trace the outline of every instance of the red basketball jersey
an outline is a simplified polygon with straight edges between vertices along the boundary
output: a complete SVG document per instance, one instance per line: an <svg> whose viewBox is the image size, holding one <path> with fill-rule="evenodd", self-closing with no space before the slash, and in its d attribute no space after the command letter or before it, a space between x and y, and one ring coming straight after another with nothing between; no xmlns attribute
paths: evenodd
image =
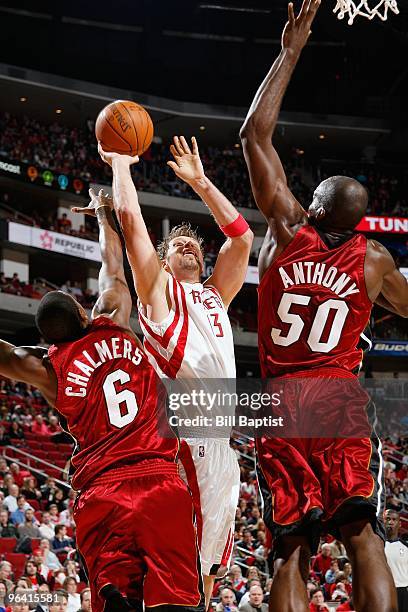
<svg viewBox="0 0 408 612"><path fill-rule="evenodd" d="M258 290L259 304L258 327L261 370L263 377L272 377L315 368L339 368L350 371L358 367L362 359L362 351L357 348L360 335L369 321L372 304L365 289L364 265L367 239L361 234L357 234L337 248L329 248L312 226L308 225L300 229L290 243L271 265L262 278Z"/></svg>
<svg viewBox="0 0 408 612"><path fill-rule="evenodd" d="M49 356L58 380L56 408L66 418L69 431L77 442L78 452L73 455L72 462L75 471L72 483L74 488L82 489L96 477L109 468L127 466L146 460L163 460L175 462L178 450L178 439L168 428L160 382L135 338L106 317L99 317L93 321L87 334L77 341L50 346Z"/></svg>

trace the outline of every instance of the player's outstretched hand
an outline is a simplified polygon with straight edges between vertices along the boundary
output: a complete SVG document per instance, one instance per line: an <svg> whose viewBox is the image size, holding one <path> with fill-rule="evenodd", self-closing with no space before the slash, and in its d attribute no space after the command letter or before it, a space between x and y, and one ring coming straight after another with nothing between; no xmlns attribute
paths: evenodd
<svg viewBox="0 0 408 612"><path fill-rule="evenodd" d="M293 2L290 2L288 6L288 21L285 26L282 36L282 49L290 49L296 53L300 53L306 44L311 32L311 26L318 10L321 0L304 0L300 12L296 18L294 12Z"/></svg>
<svg viewBox="0 0 408 612"><path fill-rule="evenodd" d="M91 200L87 207L72 207L71 211L75 213L82 213L91 216L95 217L97 209L102 206L108 206L112 211L113 207L113 201L112 197L101 189L97 195L91 187L89 193Z"/></svg>
<svg viewBox="0 0 408 612"><path fill-rule="evenodd" d="M205 178L205 175L203 167L199 154L198 146L195 137L191 137L192 147L192 151L190 148L184 136L174 136L174 143L170 147L170 151L174 158L174 161L168 161L167 165L171 167L177 176L188 184L193 185L195 182Z"/></svg>
<svg viewBox="0 0 408 612"><path fill-rule="evenodd" d="M115 159L128 164L129 166L140 161L138 156L132 156L125 154L121 154L113 152L108 152L104 151L102 147L100 142L98 142L98 151L103 161L112 167L112 164Z"/></svg>

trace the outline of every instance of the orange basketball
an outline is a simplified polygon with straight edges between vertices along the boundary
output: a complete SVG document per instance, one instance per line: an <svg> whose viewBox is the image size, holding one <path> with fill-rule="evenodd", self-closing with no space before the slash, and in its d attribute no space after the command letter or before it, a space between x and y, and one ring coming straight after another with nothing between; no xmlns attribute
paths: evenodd
<svg viewBox="0 0 408 612"><path fill-rule="evenodd" d="M151 118L147 111L140 105L132 101L122 100L116 100L102 109L97 118L95 126L96 139L101 142L102 147L105 151L131 155L140 155L147 150L151 143L154 131Z"/></svg>

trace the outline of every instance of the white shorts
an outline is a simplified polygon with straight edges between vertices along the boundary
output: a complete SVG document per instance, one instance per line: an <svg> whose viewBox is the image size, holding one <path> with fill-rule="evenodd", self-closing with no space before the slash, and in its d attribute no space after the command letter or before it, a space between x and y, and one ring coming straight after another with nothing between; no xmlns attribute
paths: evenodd
<svg viewBox="0 0 408 612"><path fill-rule="evenodd" d="M202 575L215 575L222 564L229 567L232 551L231 543L234 533L235 515L239 497L240 479L240 471L236 454L230 446L228 439L189 439L182 442L180 474L191 489L195 504L199 527L202 519L201 553Z"/></svg>

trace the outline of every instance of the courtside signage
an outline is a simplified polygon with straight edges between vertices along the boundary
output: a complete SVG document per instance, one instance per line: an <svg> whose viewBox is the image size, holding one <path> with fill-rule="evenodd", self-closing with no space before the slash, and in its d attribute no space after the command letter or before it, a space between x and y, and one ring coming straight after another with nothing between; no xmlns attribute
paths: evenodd
<svg viewBox="0 0 408 612"><path fill-rule="evenodd" d="M39 228L24 225L12 222L8 223L8 240L15 243L63 254L99 262L101 261L100 248L98 242L88 240Z"/></svg>
<svg viewBox="0 0 408 612"><path fill-rule="evenodd" d="M365 216L356 228L358 231L365 232L388 233L408 234L408 218L395 217Z"/></svg>
<svg viewBox="0 0 408 612"><path fill-rule="evenodd" d="M408 357L408 341L400 340L385 340L374 340L372 350L370 351L370 355L385 356Z"/></svg>

